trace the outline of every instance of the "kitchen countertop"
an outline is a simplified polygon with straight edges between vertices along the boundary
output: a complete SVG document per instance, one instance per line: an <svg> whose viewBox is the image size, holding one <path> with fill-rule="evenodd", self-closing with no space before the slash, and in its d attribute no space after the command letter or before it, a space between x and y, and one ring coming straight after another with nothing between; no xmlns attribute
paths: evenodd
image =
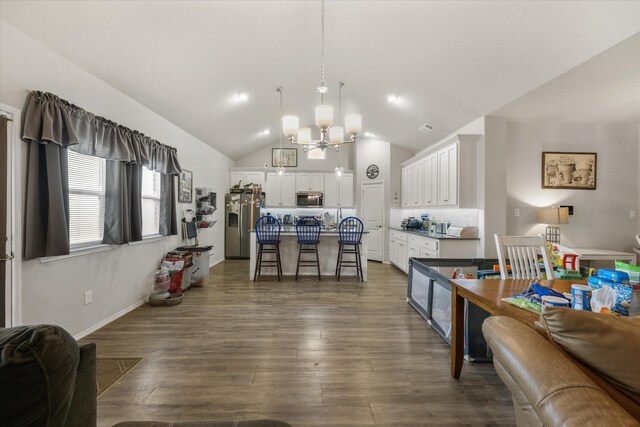
<svg viewBox="0 0 640 427"><path fill-rule="evenodd" d="M431 233L424 230L417 230L413 229L409 230L402 229L401 227L395 227L391 226L393 227L388 227L392 230L399 231L424 237L440 240L481 240L478 238L464 238L452 236L440 233Z"/></svg>
<svg viewBox="0 0 640 427"><path fill-rule="evenodd" d="M289 225L282 225L281 235L296 235L296 233L295 226ZM332 236L336 236L339 234L337 229L321 229L320 233L321 235ZM367 234L370 232L365 230L362 234ZM256 231L253 229L249 231L252 233Z"/></svg>

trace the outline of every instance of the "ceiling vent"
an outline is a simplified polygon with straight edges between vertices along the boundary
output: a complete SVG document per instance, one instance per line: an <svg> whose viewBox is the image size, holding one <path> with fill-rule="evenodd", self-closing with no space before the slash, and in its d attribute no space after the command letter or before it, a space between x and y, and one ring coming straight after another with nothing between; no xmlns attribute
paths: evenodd
<svg viewBox="0 0 640 427"><path fill-rule="evenodd" d="M430 124L426 123L422 125L419 128L420 131L425 133L429 133L435 130L436 128L436 127Z"/></svg>

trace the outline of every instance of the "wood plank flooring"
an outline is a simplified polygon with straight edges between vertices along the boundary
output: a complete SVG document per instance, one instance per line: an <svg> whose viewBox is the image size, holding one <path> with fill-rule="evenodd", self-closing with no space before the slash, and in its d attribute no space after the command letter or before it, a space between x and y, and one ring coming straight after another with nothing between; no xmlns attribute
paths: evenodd
<svg viewBox="0 0 640 427"><path fill-rule="evenodd" d="M449 348L405 301L407 277L391 266L369 262L369 282L362 284L349 279L341 282L286 279L282 282L266 280L254 284L247 279L248 261L226 261L211 268L209 285L186 292L183 304L172 307L141 307L82 340L96 342L99 357L145 357L143 361L98 400L98 426L109 426L124 420L217 420L271 418L284 420L295 426L363 425L515 425L510 395L497 376L491 364L465 364L460 381L449 377Z"/></svg>

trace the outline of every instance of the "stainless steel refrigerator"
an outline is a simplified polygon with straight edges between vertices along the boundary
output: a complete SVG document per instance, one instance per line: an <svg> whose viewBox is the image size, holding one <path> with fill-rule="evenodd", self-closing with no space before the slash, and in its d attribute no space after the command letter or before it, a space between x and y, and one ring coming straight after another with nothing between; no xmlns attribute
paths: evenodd
<svg viewBox="0 0 640 427"><path fill-rule="evenodd" d="M264 193L248 193L233 193L225 195L225 258L230 259L248 259L250 255L250 230L253 229L255 222L260 216L260 208L264 206Z"/></svg>

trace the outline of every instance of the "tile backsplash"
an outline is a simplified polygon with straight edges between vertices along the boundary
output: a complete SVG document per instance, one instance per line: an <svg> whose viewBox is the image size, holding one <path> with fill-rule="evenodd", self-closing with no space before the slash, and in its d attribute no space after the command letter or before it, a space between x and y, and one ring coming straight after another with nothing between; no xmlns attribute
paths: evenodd
<svg viewBox="0 0 640 427"><path fill-rule="evenodd" d="M421 215L427 212L432 217L438 220L450 221L452 225L467 226L474 226L478 227L479 223L479 209L461 209L455 208L449 209L437 208L439 209L417 208L392 208L390 213L389 226L394 227L399 227L403 219L407 217L414 217L420 219Z"/></svg>

